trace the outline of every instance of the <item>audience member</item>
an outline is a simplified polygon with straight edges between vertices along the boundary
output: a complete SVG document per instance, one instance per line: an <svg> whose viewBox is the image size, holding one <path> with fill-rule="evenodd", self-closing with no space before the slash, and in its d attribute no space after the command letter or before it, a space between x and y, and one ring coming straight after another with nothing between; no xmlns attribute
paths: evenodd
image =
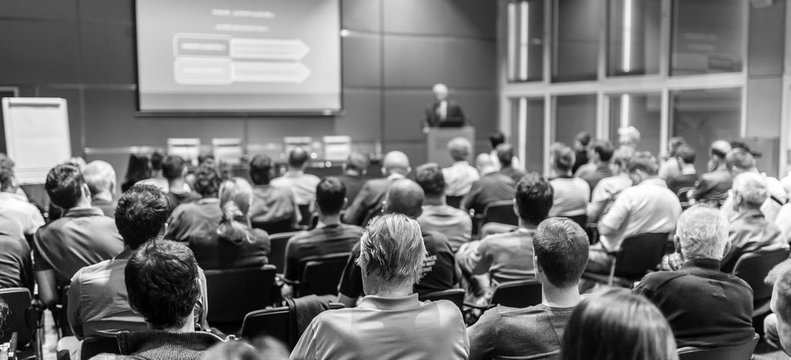
<svg viewBox="0 0 791 360"><path fill-rule="evenodd" d="M637 360L678 360L677 349L670 326L660 311L652 304L642 297L630 294L624 289L613 288L585 297L573 311L564 331L560 355L560 360L622 360L626 359Z"/></svg>
<svg viewBox="0 0 791 360"><path fill-rule="evenodd" d="M543 358L559 352L564 328L574 308L581 300L578 284L588 258L589 239L583 229L571 220L563 218L551 218L540 223L533 239L534 254L533 261L537 279L542 285L543 300L541 304L521 309L502 306L498 306L485 312L478 322L466 330L470 339L470 359L511 358Z"/></svg>
<svg viewBox="0 0 791 360"><path fill-rule="evenodd" d="M16 180L13 170L5 168L0 168L0 213L5 217L16 225L12 228L19 231L19 234L11 234L11 228L5 228L0 229L9 235L16 237L31 237L40 227L44 225L44 220L40 212L37 207L29 202L26 196L20 195L18 191L19 187Z"/></svg>
<svg viewBox="0 0 791 360"><path fill-rule="evenodd" d="M574 176L584 180L589 184L589 189L593 190L602 179L610 177L614 175L610 162L614 153L614 149L608 140L596 140L588 152L590 160L587 164L583 165L574 171Z"/></svg>
<svg viewBox="0 0 791 360"><path fill-rule="evenodd" d="M121 185L121 191L125 192L135 184L140 181L151 178L151 170L149 158L146 154L131 154L129 158L124 181Z"/></svg>
<svg viewBox="0 0 791 360"><path fill-rule="evenodd" d="M470 241L472 230L472 220L467 212L450 206L446 203L446 185L442 170L437 163L429 163L419 166L415 171L414 180L423 190L425 197L421 215L416 219L424 231L433 231L441 233L447 237L451 247L454 252L462 245Z"/></svg>
<svg viewBox="0 0 791 360"><path fill-rule="evenodd" d="M584 131L579 133L575 137L574 145L573 147L575 156L574 157L574 163L572 169L572 173L576 174L579 168L589 163L590 159L589 158L590 142L592 138L589 133Z"/></svg>
<svg viewBox="0 0 791 360"><path fill-rule="evenodd" d="M667 188L666 183L657 176L658 166L655 158L649 152L638 152L632 157L627 166L629 177L635 185L622 191L615 201L610 209L600 220L598 224L598 230L600 234L600 242L591 247L588 271L596 273L608 273L613 257L609 254L619 250L624 239L637 235L647 233L670 233L675 229L676 223L681 211L680 203L676 195Z"/></svg>
<svg viewBox="0 0 791 360"><path fill-rule="evenodd" d="M346 189L346 198L351 199L344 204L344 209L348 207L353 199L357 196L366 180L365 179L370 162L367 156L353 151L348 157L346 162L343 166L343 174L337 177L344 185Z"/></svg>
<svg viewBox="0 0 791 360"><path fill-rule="evenodd" d="M512 178L497 171L497 168L491 156L487 154L480 154L476 160L476 166L481 175L480 179L472 184L470 192L462 199L461 206L463 210L473 210L475 214L482 214L487 205L494 202L513 199L515 183Z"/></svg>
<svg viewBox="0 0 791 360"><path fill-rule="evenodd" d="M552 206L553 190L549 182L544 178L536 173L528 173L516 186L514 210L519 218L519 228L512 232L491 235L479 241L473 241L462 246L456 254L457 262L463 273L468 279L471 275L490 274L491 284L472 284L471 292L478 298L483 296L488 297L485 293L489 288L508 281L524 280L533 277L535 272L533 265L528 259L532 258L534 254L533 245L536 226L546 218Z"/></svg>
<svg viewBox="0 0 791 360"><path fill-rule="evenodd" d="M27 288L32 292L34 288L33 273L33 266L31 256L31 249L29 244L22 234L22 230L17 222L12 219L2 212L0 212L0 289L19 287ZM0 173L7 170L0 168Z"/></svg>
<svg viewBox="0 0 791 360"><path fill-rule="evenodd" d="M352 249L359 241L364 229L354 225L342 224L340 217L341 211L347 201L345 194L345 185L336 177L327 177L320 181L316 190L316 206L318 217L318 222L315 228L295 235L288 241L285 252L284 276L286 280L292 282L301 280L302 272L301 261L313 257L342 253L350 253ZM282 292L285 298L291 298L293 289L288 285L283 285Z"/></svg>
<svg viewBox="0 0 791 360"><path fill-rule="evenodd" d="M731 145L727 141L721 140L714 141L710 148L710 156L708 164L709 172L702 174L696 183L694 188L688 197L699 203L706 203L719 208L725 200L732 185L732 177L727 168L726 157L727 153L731 151Z"/></svg>
<svg viewBox="0 0 791 360"><path fill-rule="evenodd" d="M385 177L366 181L357 196L352 200L352 204L348 207L347 212L344 218L344 222L352 225L363 226L371 219L381 213L382 209L382 202L388 189L395 180L403 179L411 170L408 157L402 152L398 151L388 152L383 160L383 167L382 172Z"/></svg>
<svg viewBox="0 0 791 360"><path fill-rule="evenodd" d="M733 183L733 210L738 214L730 220L729 234L730 244L722 260L722 271L731 272L739 258L744 254L781 249L788 249L789 246L779 228L773 223L767 220L760 209L767 199L768 195L765 179L759 174L750 172L746 172L735 176Z"/></svg>
<svg viewBox="0 0 791 360"><path fill-rule="evenodd" d="M305 206L309 205L315 201L315 193L316 187L320 180L317 176L310 174L306 174L304 171L307 167L310 156L304 148L300 147L296 147L290 151L288 159L288 169L283 176L272 179L271 186L291 189L294 194L297 206Z"/></svg>
<svg viewBox="0 0 791 360"><path fill-rule="evenodd" d="M687 145L686 140L682 137L671 137L668 142L668 152L666 157L665 157L660 165L659 174L660 179L664 180L668 183L670 183L671 179L675 178L681 175L682 166L679 161L678 149L682 146Z"/></svg>
<svg viewBox="0 0 791 360"><path fill-rule="evenodd" d="M687 193L694 188L698 180L698 176L695 167L695 160L696 156L695 151L691 146L682 143L675 151L674 163L677 165L677 171L673 170L667 182L670 190L679 196L680 200L687 201L688 197Z"/></svg>
<svg viewBox="0 0 791 360"><path fill-rule="evenodd" d="M756 160L750 150L743 147L736 147L726 155L726 162L728 170L733 178L743 173L756 173L763 177L767 194L766 199L760 208L761 211L769 222L774 222L778 215L782 205L786 203L786 194L784 189L777 179L767 176L766 174L760 173L756 166ZM730 192L722 205L722 210L728 219L732 220L738 216L734 202L733 192Z"/></svg>
<svg viewBox="0 0 791 360"><path fill-rule="evenodd" d="M115 191L116 177L115 171L109 163L101 160L95 160L85 166L82 172L91 194L91 206L98 208L102 211L105 216L114 217L114 212L115 204L113 200Z"/></svg>
<svg viewBox="0 0 791 360"><path fill-rule="evenodd" d="M613 156L612 163L614 171L612 176L603 179L598 182L595 188L591 189L591 201L588 205L587 210L587 221L590 223L595 223L599 221L600 217L608 211L617 198L621 191L632 186L632 181L629 177L627 167L629 161L633 155L633 151L627 147L614 151Z"/></svg>
<svg viewBox="0 0 791 360"><path fill-rule="evenodd" d="M773 291L770 303L770 308L772 313L767 316L764 321L764 340L768 343L784 350L786 354L791 353L791 260L786 260L771 270L766 279L767 282L773 285Z"/></svg>
<svg viewBox="0 0 791 360"><path fill-rule="evenodd" d="M553 205L549 213L549 217L554 217L559 216L572 218L583 226L587 223L585 220L587 213L587 205L590 198L590 188L587 182L577 177L572 176L571 170L574 163L574 153L572 149L560 143L552 144L550 160L555 177L549 180L554 192Z"/></svg>
<svg viewBox="0 0 791 360"><path fill-rule="evenodd" d="M210 347L222 341L222 339L208 332L197 332L194 328L194 314L193 310L201 295L200 276L199 268L191 251L183 244L165 240L149 241L135 251L128 260L124 272L124 279L131 308L142 315L148 327L147 331L119 333L116 338L121 355L101 354L93 358L100 360L147 359L200 360Z"/></svg>
<svg viewBox="0 0 791 360"><path fill-rule="evenodd" d="M525 172L520 169L513 167L511 163L506 160L514 158L514 153L513 146L509 144L499 144L496 149L496 153L499 163L501 164L500 169L500 173L509 177L516 183L525 175Z"/></svg>
<svg viewBox="0 0 791 360"><path fill-rule="evenodd" d="M289 357L289 352L282 343L270 337L266 337L254 340L252 344L244 340L225 341L215 345L205 352L203 360L287 360Z"/></svg>
<svg viewBox="0 0 791 360"><path fill-rule="evenodd" d="M0 152L0 170L10 170L13 175L13 173L15 164L13 160L4 153ZM25 201L29 200L26 194L22 188L18 186L17 189L16 194L20 196L20 198L25 200Z"/></svg>
<svg viewBox="0 0 791 360"><path fill-rule="evenodd" d="M197 201L180 205L172 211L165 234L165 239L183 242L187 242L189 238L194 232L211 228L216 228L219 224L223 214L219 204L218 193L220 182L220 178L216 168L204 165L198 168L195 175L194 189L202 198Z"/></svg>
<svg viewBox="0 0 791 360"><path fill-rule="evenodd" d="M461 312L450 301L420 302L413 290L413 285L419 282L426 263L426 249L418 222L402 214L387 214L372 220L361 238L359 256L355 261L359 267L366 295L356 308L326 311L315 317L300 339L291 355L291 359L468 359L469 345Z"/></svg>
<svg viewBox="0 0 791 360"><path fill-rule="evenodd" d="M123 249L123 241L112 219L105 216L100 209L91 207L91 198L89 189L82 175L77 167L70 165L58 165L49 171L45 183L45 188L53 204L67 211L63 217L40 228L33 237L33 249L35 272L40 298L46 305L53 305L58 299L58 288L68 285L71 278L80 268L117 256Z"/></svg>
<svg viewBox="0 0 791 360"><path fill-rule="evenodd" d="M189 237L189 245L202 269L225 269L247 267L259 267L268 263L267 256L270 252L270 243L268 235L264 230L251 228L248 213L253 197L253 192L249 183L242 178L237 177L223 182L220 187L219 194L219 205L222 210L221 219L217 227L205 227L192 233Z"/></svg>
<svg viewBox="0 0 791 360"><path fill-rule="evenodd" d="M635 127L631 126L626 127L622 127L618 129L618 138L619 148L622 149L627 148L636 151L637 144L641 141L641 135L639 131Z"/></svg>
<svg viewBox="0 0 791 360"><path fill-rule="evenodd" d="M502 167L502 164L499 160L497 153L497 147L502 144L505 144L505 135L499 131L495 131L489 134L489 138L492 150L490 151L489 155L495 167L495 171L499 171ZM516 156L513 156L510 161L511 167L518 170L524 170L519 160Z"/></svg>
<svg viewBox="0 0 791 360"><path fill-rule="evenodd" d="M633 293L643 295L654 303L662 312L668 320L679 347L722 347L745 342L752 339L754 331L752 326L753 296L751 287L737 276L720 272L720 262L728 247L727 233L728 223L718 210L702 205L696 205L682 213L678 221L678 227L675 237L675 246L683 262L683 266L676 271L661 271L648 274L634 289Z"/></svg>
<svg viewBox="0 0 791 360"><path fill-rule="evenodd" d="M142 180L138 183L153 185L157 187L162 191L166 193L169 192L169 183L168 179L164 176L163 163L165 156L163 152L159 150L155 150L150 157L151 177L147 179Z"/></svg>
<svg viewBox="0 0 791 360"><path fill-rule="evenodd" d="M171 209L175 209L179 205L197 201L201 199L200 195L192 191L185 178L186 174L186 170L187 163L180 156L170 155L163 160L162 169L162 173L168 184L167 198Z"/></svg>
<svg viewBox="0 0 791 360"><path fill-rule="evenodd" d="M449 167L442 169L443 175L447 186L445 192L446 196L461 197L469 193L473 183L480 178L478 171L469 163L468 159L472 151L472 147L470 141L462 137L458 137L451 140L448 144L449 151L454 163Z"/></svg>
<svg viewBox="0 0 791 360"><path fill-rule="evenodd" d="M414 292L422 295L432 292L450 289L455 287L459 281L453 253L448 241L443 234L424 230L421 234L423 239L426 255L420 280L414 287ZM391 213L404 215L412 219L420 216L424 199L424 194L420 186L408 179L402 179L394 182L387 191L384 202L383 209L384 213ZM339 286L339 301L350 307L354 306L358 298L364 295L370 295L370 289L366 289L362 280L361 267L355 262L360 255L359 242L353 249L342 275Z"/></svg>
<svg viewBox="0 0 791 360"><path fill-rule="evenodd" d="M275 187L269 184L273 171L273 162L267 155L256 155L250 162L250 167L249 174L254 187L254 196L252 205L250 209L249 214L252 224L257 227L268 228L283 228L279 230L286 231L295 228L301 219L301 216L291 189L279 187Z"/></svg>

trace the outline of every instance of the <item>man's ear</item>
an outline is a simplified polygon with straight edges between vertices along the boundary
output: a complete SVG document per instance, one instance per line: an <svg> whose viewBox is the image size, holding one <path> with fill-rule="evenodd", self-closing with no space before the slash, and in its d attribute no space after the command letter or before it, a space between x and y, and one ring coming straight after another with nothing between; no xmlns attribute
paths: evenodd
<svg viewBox="0 0 791 360"><path fill-rule="evenodd" d="M90 192L90 189L86 183L84 183L81 189L84 197L87 197L89 200L92 196Z"/></svg>

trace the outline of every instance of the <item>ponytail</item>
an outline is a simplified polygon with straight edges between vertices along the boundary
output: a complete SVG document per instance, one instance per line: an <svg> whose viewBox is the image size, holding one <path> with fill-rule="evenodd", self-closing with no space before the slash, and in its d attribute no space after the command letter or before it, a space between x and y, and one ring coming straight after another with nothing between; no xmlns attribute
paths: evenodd
<svg viewBox="0 0 791 360"><path fill-rule="evenodd" d="M236 203L232 201L229 201L224 204L222 209L223 215L219 226L217 230L217 235L221 238L234 244L239 245L246 241L252 243L253 239L250 229L249 221L245 214L241 211Z"/></svg>

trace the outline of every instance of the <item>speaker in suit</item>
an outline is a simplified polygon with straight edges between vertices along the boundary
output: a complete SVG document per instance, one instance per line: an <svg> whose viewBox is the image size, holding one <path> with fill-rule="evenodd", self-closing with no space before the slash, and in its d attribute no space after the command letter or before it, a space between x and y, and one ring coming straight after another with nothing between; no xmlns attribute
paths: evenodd
<svg viewBox="0 0 791 360"><path fill-rule="evenodd" d="M455 101L447 99L448 94L448 90L446 86L442 84L437 84L432 88L435 96L435 101L428 105L425 111L425 121L424 125L428 127L439 127L445 124L452 124L456 126L464 126L466 122L466 117L460 105Z"/></svg>

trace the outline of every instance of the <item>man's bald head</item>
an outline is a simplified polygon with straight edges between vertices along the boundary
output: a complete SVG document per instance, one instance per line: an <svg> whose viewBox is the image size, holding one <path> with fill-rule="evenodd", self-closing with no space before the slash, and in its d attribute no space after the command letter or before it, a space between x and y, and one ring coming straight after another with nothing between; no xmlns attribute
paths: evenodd
<svg viewBox="0 0 791 360"><path fill-rule="evenodd" d="M288 160L288 164L290 168L303 170L309 158L309 154L304 148L297 146L290 151Z"/></svg>
<svg viewBox="0 0 791 360"><path fill-rule="evenodd" d="M400 151L392 151L387 153L383 161L383 172L386 175L397 173L402 175L406 175L411 170L410 168L409 159L407 155Z"/></svg>
<svg viewBox="0 0 791 360"><path fill-rule="evenodd" d="M393 183L388 190L385 200L384 213L396 213L405 215L411 218L416 218L420 216L425 195L421 187L413 181L408 179L402 179Z"/></svg>
<svg viewBox="0 0 791 360"><path fill-rule="evenodd" d="M476 157L476 161L475 165L480 174L482 175L498 170L492 158L489 154L485 153L481 153Z"/></svg>
<svg viewBox="0 0 791 360"><path fill-rule="evenodd" d="M732 147L731 147L730 143L724 140L718 140L713 142L710 148L711 154L712 156L716 156L722 159L724 159L727 153L731 151Z"/></svg>

